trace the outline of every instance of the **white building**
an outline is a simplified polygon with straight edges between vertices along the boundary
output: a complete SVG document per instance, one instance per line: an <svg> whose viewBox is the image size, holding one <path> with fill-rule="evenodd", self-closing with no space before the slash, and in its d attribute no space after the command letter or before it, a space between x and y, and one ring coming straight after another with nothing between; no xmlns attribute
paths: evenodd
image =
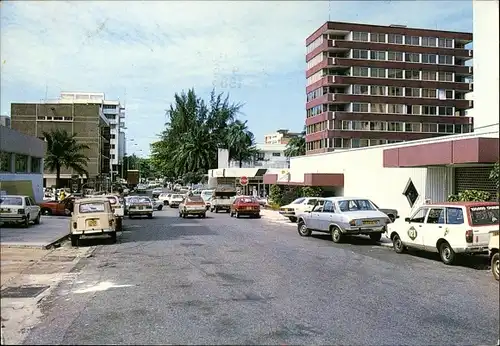
<svg viewBox="0 0 500 346"><path fill-rule="evenodd" d="M11 125L11 118L9 116L5 115L0 115L0 125L2 126L9 127L10 129Z"/></svg>
<svg viewBox="0 0 500 346"><path fill-rule="evenodd" d="M255 160L251 162L242 162L242 168L275 168L279 169L288 168L289 164L289 160L284 153L286 148L286 144L256 144L255 146L259 153ZM231 161L228 167L235 168L239 167L239 162L235 161Z"/></svg>
<svg viewBox="0 0 500 346"><path fill-rule="evenodd" d="M381 207L398 209L402 221L415 208L424 203L446 201L449 195L468 189L486 190L494 195L497 191L495 184L489 177L493 164L499 160L499 86L498 29L499 25L498 10L498 1L474 1L474 93L474 108L473 112L475 128L473 133L461 134L394 144L317 154L290 158L290 176L266 173L262 181L266 184L273 184L333 187L335 196L360 196L370 198Z"/></svg>
<svg viewBox="0 0 500 346"><path fill-rule="evenodd" d="M297 133L292 133L287 129L280 129L275 132L270 134L266 134L264 137L264 144L287 144L290 139L301 134Z"/></svg>
<svg viewBox="0 0 500 346"><path fill-rule="evenodd" d="M125 127L125 108L120 103L120 101L110 100L103 100L103 113L110 122L110 128L111 138L110 143L111 147L110 152L110 160L112 173L112 177L120 174L124 156L125 152L125 142L126 144L125 133L122 131Z"/></svg>

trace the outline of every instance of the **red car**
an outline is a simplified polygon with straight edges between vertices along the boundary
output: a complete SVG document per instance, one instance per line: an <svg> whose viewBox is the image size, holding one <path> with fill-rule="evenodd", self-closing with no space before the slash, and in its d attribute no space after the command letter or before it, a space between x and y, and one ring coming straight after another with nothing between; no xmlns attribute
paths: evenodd
<svg viewBox="0 0 500 346"><path fill-rule="evenodd" d="M250 216L248 217L253 218L260 218L260 206L259 202L256 198L248 196L237 196L234 201L231 205L230 210L230 217L234 216L238 218L242 215Z"/></svg>
<svg viewBox="0 0 500 346"><path fill-rule="evenodd" d="M55 201L55 200L39 203L41 210L42 215L52 215L67 216L71 216L71 212L73 211L74 201L75 197L69 197L61 201Z"/></svg>

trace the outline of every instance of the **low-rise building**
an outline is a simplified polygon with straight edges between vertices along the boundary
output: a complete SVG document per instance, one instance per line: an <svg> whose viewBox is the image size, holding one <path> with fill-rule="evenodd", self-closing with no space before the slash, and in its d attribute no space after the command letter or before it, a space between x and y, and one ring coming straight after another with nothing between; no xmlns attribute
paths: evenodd
<svg viewBox="0 0 500 346"><path fill-rule="evenodd" d="M281 169L289 167L289 159L285 156L286 144L271 144L263 143L261 144L256 144L255 146L258 151L257 156L252 160L248 162L242 162L241 167L240 167L240 163L236 161L231 161L228 166L232 168L275 168Z"/></svg>
<svg viewBox="0 0 500 346"><path fill-rule="evenodd" d="M267 144L284 144L286 145L292 138L302 135L299 133L295 133L291 132L290 133L288 129L280 129L273 133L265 135L264 139L264 143Z"/></svg>
<svg viewBox="0 0 500 346"><path fill-rule="evenodd" d="M0 126L11 127L11 120L9 116L5 115L1 115L0 118Z"/></svg>
<svg viewBox="0 0 500 346"><path fill-rule="evenodd" d="M43 200L43 162L46 150L46 142L35 137L26 135L10 128L4 126L0 126L0 192L3 194L17 194L31 196L35 201L40 202Z"/></svg>

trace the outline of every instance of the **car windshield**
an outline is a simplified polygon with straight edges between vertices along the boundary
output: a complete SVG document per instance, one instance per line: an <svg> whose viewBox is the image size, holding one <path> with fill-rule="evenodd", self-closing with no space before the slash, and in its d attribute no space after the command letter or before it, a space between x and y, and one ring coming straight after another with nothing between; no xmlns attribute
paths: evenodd
<svg viewBox="0 0 500 346"><path fill-rule="evenodd" d="M342 200L338 202L339 208L342 212L355 211L361 211L376 210L375 206L369 200L365 199L353 199L351 200Z"/></svg>
<svg viewBox="0 0 500 346"><path fill-rule="evenodd" d="M178 194L176 194L171 196L173 197L171 198L176 199L183 199L183 196Z"/></svg>
<svg viewBox="0 0 500 346"><path fill-rule="evenodd" d="M23 202L21 197L11 197L10 196L6 197L0 198L0 206L1 204L6 205L11 205L22 206Z"/></svg>
<svg viewBox="0 0 500 346"><path fill-rule="evenodd" d="M105 204L102 202L90 202L88 203L84 203L80 204L79 208L79 212L81 213L85 213L104 212L105 210Z"/></svg>
<svg viewBox="0 0 500 346"><path fill-rule="evenodd" d="M152 201L149 198L145 197L132 197L131 199L130 197L129 203L134 204L145 203L149 203Z"/></svg>
<svg viewBox="0 0 500 346"><path fill-rule="evenodd" d="M499 225L499 205L489 206L479 206L470 208L471 221L473 226Z"/></svg>
<svg viewBox="0 0 500 346"><path fill-rule="evenodd" d="M291 204L299 204L303 203L305 199L303 198L299 198L290 203Z"/></svg>
<svg viewBox="0 0 500 346"><path fill-rule="evenodd" d="M204 201L200 196L194 195L189 197L188 197L187 201L189 202L196 203L204 203Z"/></svg>
<svg viewBox="0 0 500 346"><path fill-rule="evenodd" d="M247 204L250 203L258 203L256 199L252 197L243 197L239 199L239 203Z"/></svg>

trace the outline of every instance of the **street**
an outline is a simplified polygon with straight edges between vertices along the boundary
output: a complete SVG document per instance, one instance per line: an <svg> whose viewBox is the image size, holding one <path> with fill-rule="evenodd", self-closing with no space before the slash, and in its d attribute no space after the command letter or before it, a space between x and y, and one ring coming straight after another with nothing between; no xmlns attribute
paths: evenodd
<svg viewBox="0 0 500 346"><path fill-rule="evenodd" d="M498 339L499 313L498 281L493 280L482 259L472 258L464 265L446 266L431 254L396 254L391 248L378 246L362 236L342 244L335 244L326 236L300 237L295 228L270 222L264 219L235 219L224 213L209 213L206 219L178 218L178 211L167 207L152 219L124 219L125 228L117 244L89 241L86 246L99 244L92 255L81 259L72 272L77 274L70 280L63 281L42 304L43 317L24 340L24 344L272 344L419 345L442 344L469 345L495 345Z"/></svg>

